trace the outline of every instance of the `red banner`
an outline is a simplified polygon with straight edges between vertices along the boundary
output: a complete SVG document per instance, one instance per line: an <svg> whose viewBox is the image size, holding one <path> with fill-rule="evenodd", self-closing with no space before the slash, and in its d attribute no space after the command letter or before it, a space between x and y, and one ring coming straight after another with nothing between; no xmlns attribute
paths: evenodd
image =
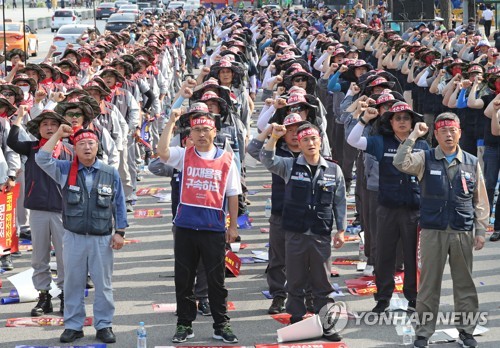
<svg viewBox="0 0 500 348"><path fill-rule="evenodd" d="M135 210L134 213L134 218L138 219L143 218L161 218L163 217L162 212L162 208L155 208L153 209L145 209Z"/></svg>
<svg viewBox="0 0 500 348"><path fill-rule="evenodd" d="M13 318L7 319L6 327L29 327L50 326L64 326L64 318L60 317L23 317L21 318ZM92 317L86 317L84 321L84 326L91 326L93 321Z"/></svg>
<svg viewBox="0 0 500 348"><path fill-rule="evenodd" d="M374 276L365 276L355 279L350 279L344 280L347 286L350 293L354 295L361 296L371 295L377 292L377 289ZM404 272L399 272L394 276L395 286L394 292L399 293L403 293Z"/></svg>
<svg viewBox="0 0 500 348"><path fill-rule="evenodd" d="M355 265L361 262L360 260L351 259L347 258L336 258L333 262L334 265Z"/></svg>
<svg viewBox="0 0 500 348"><path fill-rule="evenodd" d="M342 342L327 342L329 343L321 342L309 342L305 343L301 343L279 344L259 344L255 345L255 348L348 348L347 344Z"/></svg>
<svg viewBox="0 0 500 348"><path fill-rule="evenodd" d="M16 207L20 184L18 184L10 192L0 192L0 248L1 248L0 252L10 249L11 253L19 251L17 231L16 230Z"/></svg>

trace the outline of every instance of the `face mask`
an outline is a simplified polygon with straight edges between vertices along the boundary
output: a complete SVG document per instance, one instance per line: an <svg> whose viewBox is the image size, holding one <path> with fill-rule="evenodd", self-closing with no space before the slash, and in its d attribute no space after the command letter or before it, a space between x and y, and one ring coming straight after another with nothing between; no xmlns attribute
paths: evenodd
<svg viewBox="0 0 500 348"><path fill-rule="evenodd" d="M19 87L24 93L26 98L26 94L28 94L30 90L30 86L19 86Z"/></svg>

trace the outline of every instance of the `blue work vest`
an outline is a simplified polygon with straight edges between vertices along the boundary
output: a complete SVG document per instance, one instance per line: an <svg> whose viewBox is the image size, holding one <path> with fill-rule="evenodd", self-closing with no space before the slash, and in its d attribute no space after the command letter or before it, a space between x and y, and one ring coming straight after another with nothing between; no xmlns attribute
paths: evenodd
<svg viewBox="0 0 500 348"><path fill-rule="evenodd" d="M446 230L449 226L452 230L461 231L469 231L473 230L474 212L473 193L476 187L477 179L476 175L477 163L477 158L463 151L463 162L458 165L458 170L454 177L450 181L447 172L447 160L444 158L438 161L435 157L435 148L425 152L425 171L421 185L421 211L420 224L422 228L429 229Z"/></svg>
<svg viewBox="0 0 500 348"><path fill-rule="evenodd" d="M314 179L311 175L310 169L304 165L297 164L297 159L295 159L293 165L290 180L286 183L284 193L285 193L282 217L282 227L286 230L300 233L304 233L311 229L311 233L322 235L330 235L334 222L333 210L334 199L337 185L337 166L334 164L326 168L318 166Z"/></svg>
<svg viewBox="0 0 500 348"><path fill-rule="evenodd" d="M400 144L393 136L383 136L383 156L379 163L379 189L378 200L379 204L385 207L392 208L406 207L412 209L418 209L420 205L420 188L416 176L406 174L398 170L393 164L394 157ZM414 149L418 151L420 149L427 148L423 139L416 142Z"/></svg>

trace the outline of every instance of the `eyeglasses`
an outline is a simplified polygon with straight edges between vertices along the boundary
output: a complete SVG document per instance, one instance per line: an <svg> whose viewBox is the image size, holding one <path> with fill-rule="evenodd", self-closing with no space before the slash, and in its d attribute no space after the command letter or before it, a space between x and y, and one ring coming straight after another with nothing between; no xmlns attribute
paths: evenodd
<svg viewBox="0 0 500 348"><path fill-rule="evenodd" d="M294 82L307 82L307 77L297 77L292 80Z"/></svg>
<svg viewBox="0 0 500 348"><path fill-rule="evenodd" d="M202 128L192 128L191 131L196 133L203 134L201 133L206 134L213 130L215 128L208 127L204 127Z"/></svg>
<svg viewBox="0 0 500 348"><path fill-rule="evenodd" d="M67 113L66 112L65 117L75 118L79 118L84 116L83 113Z"/></svg>
<svg viewBox="0 0 500 348"><path fill-rule="evenodd" d="M15 96L15 93L11 92L1 92L2 95L6 97L11 97Z"/></svg>
<svg viewBox="0 0 500 348"><path fill-rule="evenodd" d="M299 112L307 110L308 108L304 106L297 106L295 107L291 107L287 110L291 113L299 113Z"/></svg>
<svg viewBox="0 0 500 348"><path fill-rule="evenodd" d="M411 116L407 115L404 115L400 116L395 116L393 117L395 121L399 122L400 121L407 121L411 120Z"/></svg>

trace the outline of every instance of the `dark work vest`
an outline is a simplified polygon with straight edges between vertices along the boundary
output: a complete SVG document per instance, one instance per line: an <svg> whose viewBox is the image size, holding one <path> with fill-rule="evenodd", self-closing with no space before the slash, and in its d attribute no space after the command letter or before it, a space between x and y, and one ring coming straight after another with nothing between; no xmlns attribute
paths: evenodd
<svg viewBox="0 0 500 348"><path fill-rule="evenodd" d="M115 195L114 180L114 171L112 167L100 162L100 168L95 175L91 191L88 192L85 182L85 178L83 172L84 168L78 172L76 187L69 187L68 182L63 189L63 210L62 215L63 221L63 225L65 229L78 234L101 235L108 235L112 233L113 213L113 204Z"/></svg>
<svg viewBox="0 0 500 348"><path fill-rule="evenodd" d="M286 230L301 233L305 233L310 229L312 233L322 235L330 235L333 224L333 205L337 184L337 166L333 164L327 168L318 166L315 177L311 177L311 170L305 165L299 165L295 158L292 169L290 180L286 183L285 188L284 206L282 216L282 227ZM316 179L316 183L312 182Z"/></svg>
<svg viewBox="0 0 500 348"><path fill-rule="evenodd" d="M399 146L400 142L392 136L383 136L383 156L379 163L379 188L378 201L380 205L390 208L394 208L405 207L411 209L418 209L420 205L420 190L416 176L406 174L398 170L393 164L393 160ZM414 150L427 149L425 141L420 140L415 143Z"/></svg>
<svg viewBox="0 0 500 348"><path fill-rule="evenodd" d="M271 212L273 215L282 216L284 202L285 196L285 182L283 178L275 174L272 174L272 184L271 197L272 207ZM276 146L276 155L281 157L285 157L289 158L294 156L291 151L284 150L281 146Z"/></svg>
<svg viewBox="0 0 500 348"><path fill-rule="evenodd" d="M477 162L477 158L463 151L463 162L458 165L457 173L450 182L447 172L447 160L444 158L440 160L436 160L435 155L435 148L425 152L425 170L421 185L421 208L420 227L427 229L445 230L449 227L454 230L461 231L471 231L473 228L474 214L473 193L476 187L477 180L476 176Z"/></svg>

